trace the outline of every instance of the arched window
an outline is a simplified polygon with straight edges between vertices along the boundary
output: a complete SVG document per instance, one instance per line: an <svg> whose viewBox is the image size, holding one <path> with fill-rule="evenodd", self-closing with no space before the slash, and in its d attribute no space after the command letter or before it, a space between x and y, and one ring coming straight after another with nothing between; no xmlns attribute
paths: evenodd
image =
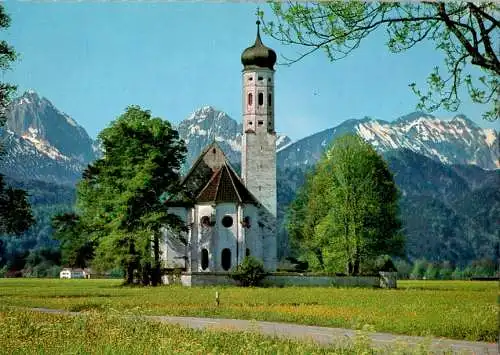
<svg viewBox="0 0 500 355"><path fill-rule="evenodd" d="M262 106L263 104L264 99L263 98L263 93L259 93L258 96L258 102L259 106Z"/></svg>
<svg viewBox="0 0 500 355"><path fill-rule="evenodd" d="M209 254L207 249L202 249L201 252L201 266L202 270L206 270L208 268L209 264Z"/></svg>
<svg viewBox="0 0 500 355"><path fill-rule="evenodd" d="M271 107L272 105L272 97L270 93L268 95L268 106Z"/></svg>
<svg viewBox="0 0 500 355"><path fill-rule="evenodd" d="M250 256L250 249L248 248L246 248L245 255L245 256L249 257L247 256Z"/></svg>
<svg viewBox="0 0 500 355"><path fill-rule="evenodd" d="M222 250L221 257L221 264L222 268L226 271L230 269L231 265L231 250L227 248L226 248Z"/></svg>
<svg viewBox="0 0 500 355"><path fill-rule="evenodd" d="M248 96L248 105L251 106L252 106L253 102L253 97L252 93L249 93Z"/></svg>

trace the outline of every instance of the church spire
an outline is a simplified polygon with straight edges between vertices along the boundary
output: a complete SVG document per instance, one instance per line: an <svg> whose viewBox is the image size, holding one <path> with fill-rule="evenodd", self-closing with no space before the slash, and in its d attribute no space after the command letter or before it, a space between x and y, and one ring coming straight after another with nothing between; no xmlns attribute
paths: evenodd
<svg viewBox="0 0 500 355"><path fill-rule="evenodd" d="M243 52L241 56L241 61L244 66L244 69L264 68L268 68L274 71L274 64L276 63L277 57L275 51L270 48L266 47L262 42L260 34L260 20L256 20L257 28L257 33L255 42L253 46L246 48Z"/></svg>

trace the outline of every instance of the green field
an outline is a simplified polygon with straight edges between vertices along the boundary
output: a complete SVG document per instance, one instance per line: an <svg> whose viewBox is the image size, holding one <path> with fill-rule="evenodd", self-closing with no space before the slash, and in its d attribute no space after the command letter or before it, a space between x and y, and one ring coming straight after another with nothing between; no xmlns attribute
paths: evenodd
<svg viewBox="0 0 500 355"><path fill-rule="evenodd" d="M373 352L367 343L359 340L353 344L338 345L334 348L320 346L311 342L308 343L263 336L253 332L236 332L228 330L214 329L203 331L154 322L129 320L104 314L91 313L84 317L73 317L64 315L46 314L35 312L4 312L0 311L0 354L54 354L58 355L63 354L271 354L369 354Z"/></svg>
<svg viewBox="0 0 500 355"><path fill-rule="evenodd" d="M494 342L498 334L497 311L498 284L494 282L446 281L400 281L398 290L323 287L311 288L288 287L284 288L255 288L219 287L185 288L178 286L167 286L155 288L121 287L118 280L6 279L0 279L0 305L24 307L44 307L113 315L135 314L154 315L182 315L208 317L251 319L359 329L369 324L377 331L411 335L429 335L468 340ZM221 295L220 307L215 306L214 297L216 289Z"/></svg>

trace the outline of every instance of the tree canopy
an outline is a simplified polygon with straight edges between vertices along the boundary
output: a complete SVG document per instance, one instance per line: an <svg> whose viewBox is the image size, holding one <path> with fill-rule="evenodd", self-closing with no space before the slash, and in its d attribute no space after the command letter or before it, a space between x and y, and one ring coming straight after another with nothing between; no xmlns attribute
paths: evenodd
<svg viewBox="0 0 500 355"><path fill-rule="evenodd" d="M56 215L52 218L53 238L60 242L60 248L62 256L62 264L69 267L85 268L89 266L91 261L94 257L95 245L94 241L89 236L89 234L77 213L64 213Z"/></svg>
<svg viewBox="0 0 500 355"><path fill-rule="evenodd" d="M98 137L104 151L103 157L92 164L85 170L77 192L77 207L80 213L80 221L88 232L89 238L97 244L95 264L104 267L120 267L125 271L127 282L131 283L134 279L134 272L141 272L143 282L157 284L160 276L159 241L161 228L166 225L181 228L179 219L168 212L160 197L166 193L174 194L180 190L180 180L179 173L186 151L184 143L169 122L151 116L150 111L144 110L137 106L129 106L121 116L100 133Z"/></svg>
<svg viewBox="0 0 500 355"><path fill-rule="evenodd" d="M345 272L351 275L360 274L363 265L381 255L402 255L404 250L404 241L400 233L401 223L399 219L398 200L398 191L392 176L385 162L370 145L356 135L347 135L335 140L320 160L292 204L287 215L287 226L293 246L301 258L307 260L312 269L331 272Z"/></svg>
<svg viewBox="0 0 500 355"><path fill-rule="evenodd" d="M357 2L333 1L312 3L271 1L271 11L275 17L267 22L270 16L264 17L264 11L257 11L264 24L264 31L276 39L286 44L297 45L306 49L295 58L285 58L285 63L291 64L318 50L323 50L331 61L344 58L361 45L361 42L377 29L385 30L388 36L387 46L391 52L403 52L426 40L433 41L436 49L444 54L445 74L438 67L434 67L427 79L428 89L425 93L413 82L409 86L419 98L417 108L433 111L441 107L455 112L460 105L459 88L464 85L474 103L491 103L491 109L484 114L484 119L495 120L500 116L500 65L498 48L500 44L500 24L498 17L500 6L495 2ZM466 71L469 64L481 69L482 74L476 77Z"/></svg>
<svg viewBox="0 0 500 355"><path fill-rule="evenodd" d="M24 190L7 187L4 182L3 175L0 173L0 234L12 234L19 235L30 227L34 222L27 194ZM0 128L2 128L6 121L6 111L11 99L11 95L15 90L15 86L8 83L0 82ZM10 68L12 63L17 57L13 47L8 44L5 40L0 40L0 71L4 72ZM0 4L0 30L7 29L10 25L10 18L5 11L3 4ZM0 155L3 149L0 145ZM0 157L0 165L1 163L1 155Z"/></svg>
<svg viewBox="0 0 500 355"><path fill-rule="evenodd" d="M16 86L8 83L0 82L0 127L4 126L6 119L6 111L12 95L16 91ZM17 59L17 55L13 47L4 40L0 40L0 70L4 72L11 68L11 63ZM6 12L3 4L0 4L0 30L6 30L10 25L11 20L9 16Z"/></svg>

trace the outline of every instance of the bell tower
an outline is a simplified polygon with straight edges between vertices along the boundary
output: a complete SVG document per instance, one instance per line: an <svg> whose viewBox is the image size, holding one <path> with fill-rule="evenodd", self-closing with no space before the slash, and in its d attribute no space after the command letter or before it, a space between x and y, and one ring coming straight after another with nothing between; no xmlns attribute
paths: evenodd
<svg viewBox="0 0 500 355"><path fill-rule="evenodd" d="M274 67L277 58L275 52L263 44L260 37L260 21L257 21L257 35L254 45L244 50L241 57L241 61L244 67L242 73L243 132L242 141L242 180L251 193L258 199L267 210L269 214L276 218L277 210L276 165L276 137L274 117Z"/></svg>

